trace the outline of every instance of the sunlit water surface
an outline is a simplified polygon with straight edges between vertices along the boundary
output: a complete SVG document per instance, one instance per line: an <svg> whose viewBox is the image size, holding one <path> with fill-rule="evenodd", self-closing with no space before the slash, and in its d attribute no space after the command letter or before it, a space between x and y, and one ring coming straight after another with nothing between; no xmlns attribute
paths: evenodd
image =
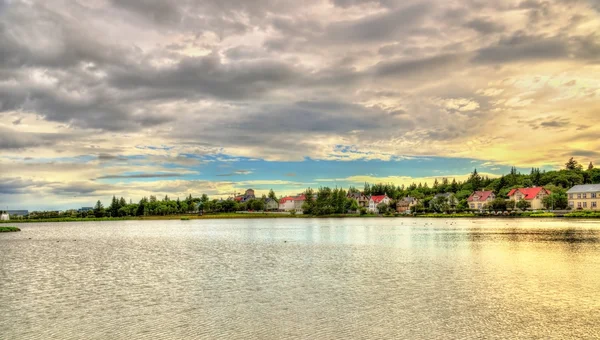
<svg viewBox="0 0 600 340"><path fill-rule="evenodd" d="M540 338L600 338L600 222L548 220L374 219L299 219L94 222L20 225L22 233L0 233L0 339L189 339L339 339Z"/></svg>

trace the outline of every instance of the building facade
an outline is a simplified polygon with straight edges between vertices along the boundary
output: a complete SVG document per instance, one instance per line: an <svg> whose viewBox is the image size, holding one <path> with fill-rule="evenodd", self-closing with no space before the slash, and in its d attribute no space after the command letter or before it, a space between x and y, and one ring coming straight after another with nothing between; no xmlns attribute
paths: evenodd
<svg viewBox="0 0 600 340"><path fill-rule="evenodd" d="M271 198L267 198L265 202L265 209L268 211L278 210L279 209L279 205L277 201Z"/></svg>
<svg viewBox="0 0 600 340"><path fill-rule="evenodd" d="M403 198L396 203L396 211L399 213L406 214L411 213L413 208L418 205L419 201L419 200L413 197L408 196L408 197Z"/></svg>
<svg viewBox="0 0 600 340"><path fill-rule="evenodd" d="M458 200L453 193L439 193L434 196L433 199L436 199L441 197L446 199L446 201L450 207L452 209L456 209L457 206L459 202L458 201Z"/></svg>
<svg viewBox="0 0 600 340"><path fill-rule="evenodd" d="M305 195L303 194L299 194L301 195L294 196L290 196L284 197L279 200L279 210L286 211L294 211L301 212L302 210L302 204L303 206L305 199Z"/></svg>
<svg viewBox="0 0 600 340"><path fill-rule="evenodd" d="M385 194L386 195L381 195L371 196L369 200L369 204L368 208L368 212L379 213L379 208L378 210L377 206L382 203L387 204L391 203L389 197Z"/></svg>
<svg viewBox="0 0 600 340"><path fill-rule="evenodd" d="M587 185L578 185L573 187L567 191L569 206L571 209L590 210L598 210L600 203L600 184L591 184Z"/></svg>
<svg viewBox="0 0 600 340"><path fill-rule="evenodd" d="M253 189L247 189L244 194L245 195L240 195L236 196L233 198L235 201L240 203L247 202L247 201L255 199L255 193Z"/></svg>
<svg viewBox="0 0 600 340"><path fill-rule="evenodd" d="M509 200L515 201L515 204L521 200L529 201L531 205L531 209L536 210L545 209L543 202L544 197L549 196L551 192L542 187L534 187L532 188L522 188L512 189L508 194Z"/></svg>
<svg viewBox="0 0 600 340"><path fill-rule="evenodd" d="M365 195L362 193L357 192L353 193L348 193L347 198L352 199L356 201L359 207L362 207L367 208L369 204L369 198Z"/></svg>
<svg viewBox="0 0 600 340"><path fill-rule="evenodd" d="M476 191L471 194L467 200L470 209L476 209L481 210L485 209L488 204L496 198L495 194L491 191Z"/></svg>

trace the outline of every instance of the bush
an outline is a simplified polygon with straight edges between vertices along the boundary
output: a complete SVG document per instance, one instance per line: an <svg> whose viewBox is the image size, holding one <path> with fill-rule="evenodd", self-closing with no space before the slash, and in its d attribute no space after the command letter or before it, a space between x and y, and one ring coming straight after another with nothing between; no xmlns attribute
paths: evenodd
<svg viewBox="0 0 600 340"><path fill-rule="evenodd" d="M9 226L7 227L0 227L0 232L16 232L20 231L20 229L16 227Z"/></svg>

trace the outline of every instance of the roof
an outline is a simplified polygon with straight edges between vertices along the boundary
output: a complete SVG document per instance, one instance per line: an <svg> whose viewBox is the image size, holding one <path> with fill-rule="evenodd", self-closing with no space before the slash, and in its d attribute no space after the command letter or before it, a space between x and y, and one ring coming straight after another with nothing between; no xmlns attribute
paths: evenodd
<svg viewBox="0 0 600 340"><path fill-rule="evenodd" d="M411 197L410 196L408 197L403 198L397 202L397 206L407 206L411 204L415 203L419 200L415 199L417 198Z"/></svg>
<svg viewBox="0 0 600 340"><path fill-rule="evenodd" d="M512 189L508 194L509 197L513 195L518 191L522 193L525 197L523 198L526 200L530 200L534 199L543 189L546 193L550 193L550 192L542 187L536 187L532 188L522 188Z"/></svg>
<svg viewBox="0 0 600 340"><path fill-rule="evenodd" d="M281 198L279 201L280 204L286 203L288 201L304 201L306 198L304 194L300 194L302 195L294 196L296 197L289 196Z"/></svg>
<svg viewBox="0 0 600 340"><path fill-rule="evenodd" d="M375 203L379 203L384 200L387 196L388 195L377 195L375 196L371 196L371 201L372 199Z"/></svg>
<svg viewBox="0 0 600 340"><path fill-rule="evenodd" d="M567 193L579 193L596 192L600 192L600 184L589 184L585 185L577 185L568 190Z"/></svg>
<svg viewBox="0 0 600 340"><path fill-rule="evenodd" d="M474 201L474 197L475 195L479 196L479 200L477 201L486 201L489 197L489 196L493 194L493 191L475 191L469 196L468 201Z"/></svg>
<svg viewBox="0 0 600 340"><path fill-rule="evenodd" d="M438 194L437 194L433 197L435 198L440 197L444 197L448 198L454 195L451 193L440 193Z"/></svg>

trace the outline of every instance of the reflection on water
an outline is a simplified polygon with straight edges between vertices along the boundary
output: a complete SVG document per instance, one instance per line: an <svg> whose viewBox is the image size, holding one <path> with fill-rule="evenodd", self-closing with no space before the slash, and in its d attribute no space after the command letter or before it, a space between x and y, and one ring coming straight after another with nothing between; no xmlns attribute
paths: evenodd
<svg viewBox="0 0 600 340"><path fill-rule="evenodd" d="M600 223L589 221L538 220L347 219L139 221L23 225L21 233L0 236L0 339L115 339L166 338L290 339L507 338L600 338Z"/></svg>

